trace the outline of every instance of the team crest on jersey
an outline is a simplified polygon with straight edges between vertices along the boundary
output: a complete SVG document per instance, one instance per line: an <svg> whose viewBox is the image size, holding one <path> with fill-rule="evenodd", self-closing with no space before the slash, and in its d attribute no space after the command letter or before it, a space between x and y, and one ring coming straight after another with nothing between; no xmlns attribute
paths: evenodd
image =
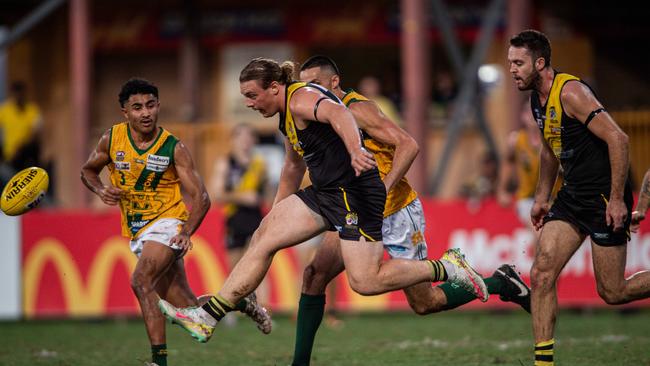
<svg viewBox="0 0 650 366"><path fill-rule="evenodd" d="M152 154L147 156L147 160L146 169L155 172L164 172L168 167L170 163L170 157L162 156Z"/></svg>
<svg viewBox="0 0 650 366"><path fill-rule="evenodd" d="M125 158L125 152L123 151L117 151L116 154L116 161L123 161Z"/></svg>
<svg viewBox="0 0 650 366"><path fill-rule="evenodd" d="M130 169L130 163L128 162L117 161L116 160L115 165L116 170L125 171L129 171Z"/></svg>
<svg viewBox="0 0 650 366"><path fill-rule="evenodd" d="M416 246L422 243L424 243L424 237L421 231L419 230L412 234L411 241L413 246Z"/></svg>
<svg viewBox="0 0 650 366"><path fill-rule="evenodd" d="M349 212L346 216L346 225L349 226L354 226L358 225L358 215L354 212Z"/></svg>
<svg viewBox="0 0 650 366"><path fill-rule="evenodd" d="M551 107L549 111L549 115L551 119L551 120L555 120L557 117L557 115L554 107Z"/></svg>

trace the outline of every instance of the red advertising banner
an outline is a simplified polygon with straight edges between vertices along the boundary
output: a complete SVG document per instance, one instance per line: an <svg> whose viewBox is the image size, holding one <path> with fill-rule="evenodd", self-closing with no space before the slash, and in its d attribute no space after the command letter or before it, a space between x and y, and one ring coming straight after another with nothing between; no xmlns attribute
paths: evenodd
<svg viewBox="0 0 650 366"><path fill-rule="evenodd" d="M57 316L96 316L139 313L138 305L130 287L130 275L138 259L130 252L127 238L120 237L119 214L116 210L101 213L84 211L80 212L36 211L22 216L22 261L23 311L26 317ZM533 253L533 234L520 224L511 209L503 208L492 201L485 201L479 206L471 206L465 201L440 202L425 200L424 204L427 226L425 235L429 246L429 258L439 257L448 247L460 247L474 266L485 276L489 276L502 263L514 263L527 280ZM209 213L200 229L193 237L194 249L186 256L186 268L190 284L197 295L218 290L229 272L223 242L223 216L216 208ZM298 258L305 256L300 246L278 252L261 290L260 296L268 306L277 311L291 311L297 307L303 267ZM559 282L560 304L564 306L605 305L595 290L590 244L585 243L564 270ZM348 286L343 274L336 281L336 304L343 310L380 310L409 308L401 291L378 296L366 297L355 294ZM628 247L628 274L650 268L650 225L645 222L640 233L634 235ZM475 301L468 306L511 306L501 303L496 296L485 305ZM650 305L647 300L636 305Z"/></svg>

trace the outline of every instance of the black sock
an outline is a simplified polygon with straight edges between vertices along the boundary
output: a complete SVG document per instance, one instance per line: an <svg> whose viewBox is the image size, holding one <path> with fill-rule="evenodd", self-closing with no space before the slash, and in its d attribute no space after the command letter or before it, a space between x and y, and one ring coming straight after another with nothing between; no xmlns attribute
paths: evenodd
<svg viewBox="0 0 650 366"><path fill-rule="evenodd" d="M159 366L167 366L167 348L166 344L161 344L159 345L151 345L152 358L152 362L158 365Z"/></svg>
<svg viewBox="0 0 650 366"><path fill-rule="evenodd" d="M310 295L302 293L300 298L296 329L296 337L293 362L291 366L309 366L315 336L323 318L325 303L325 295Z"/></svg>
<svg viewBox="0 0 650 366"><path fill-rule="evenodd" d="M215 319L219 321L229 312L235 310L235 305L218 295L214 295L216 296L212 296L208 302L201 307L207 312Z"/></svg>

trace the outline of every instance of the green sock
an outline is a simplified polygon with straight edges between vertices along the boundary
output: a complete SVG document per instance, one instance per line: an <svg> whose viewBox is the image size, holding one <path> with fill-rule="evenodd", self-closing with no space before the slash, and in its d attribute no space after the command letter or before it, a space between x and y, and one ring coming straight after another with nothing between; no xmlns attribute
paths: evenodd
<svg viewBox="0 0 650 366"><path fill-rule="evenodd" d="M242 312L243 312L246 307L247 303L246 299L244 298L241 300L235 305L234 310L236 310Z"/></svg>
<svg viewBox="0 0 650 366"><path fill-rule="evenodd" d="M477 298L472 293L461 288L457 285L446 282L438 286L445 294L447 299L447 303L445 307L446 310L453 309L475 300ZM499 294L501 290L501 282L495 278L491 277L489 278L485 278L484 281L490 294Z"/></svg>
<svg viewBox="0 0 650 366"><path fill-rule="evenodd" d="M501 294L502 288L502 283L499 279L492 277L488 277L490 278L485 278L483 279L486 286L489 294Z"/></svg>
<svg viewBox="0 0 650 366"><path fill-rule="evenodd" d="M152 358L152 362L158 365L159 366L167 366L167 348L166 344L162 344L158 345L153 345L151 346Z"/></svg>
<svg viewBox="0 0 650 366"><path fill-rule="evenodd" d="M322 321L325 307L325 295L310 295L302 293L300 298L296 329L296 339L292 366L308 366L310 363L311 354L316 333Z"/></svg>

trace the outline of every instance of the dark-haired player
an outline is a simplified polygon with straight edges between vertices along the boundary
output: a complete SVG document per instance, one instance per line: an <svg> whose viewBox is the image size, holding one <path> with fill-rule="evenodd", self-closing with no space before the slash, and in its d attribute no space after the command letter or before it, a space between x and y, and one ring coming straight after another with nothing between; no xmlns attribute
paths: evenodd
<svg viewBox="0 0 650 366"><path fill-rule="evenodd" d="M153 365L167 366L165 319L156 305L159 298L163 298L179 306L198 306L197 299L188 285L184 268L183 257L192 246L190 237L197 230L210 206L209 198L201 178L195 169L190 153L183 143L157 124L160 104L157 87L144 79L130 79L123 85L119 95L119 104L126 121L113 126L102 135L97 146L81 169L81 178L85 185L107 205L120 205L122 221L122 234L130 239L131 250L139 258L131 279L131 285L140 305L151 346ZM255 302L245 299L236 309L258 316L261 314ZM190 197L192 210L188 212L181 196L181 186ZM105 184L98 175L107 166L110 173L110 183Z"/></svg>
<svg viewBox="0 0 650 366"><path fill-rule="evenodd" d="M599 296L609 304L622 304L650 296L650 272L644 271L625 279L626 254L632 207L632 193L628 175L629 155L628 138L597 99L589 86L575 76L557 71L551 67L551 46L546 36L537 30L526 30L511 38L508 56L510 71L518 88L523 91L532 89L531 108L544 140L540 156L540 172L530 219L537 230L542 229L531 271L532 296L531 300L536 366L553 366L554 331L557 314L557 300L556 281L562 269L579 247L587 235L591 238L594 270ZM563 170L564 183L551 207L549 200L560 164Z"/></svg>

